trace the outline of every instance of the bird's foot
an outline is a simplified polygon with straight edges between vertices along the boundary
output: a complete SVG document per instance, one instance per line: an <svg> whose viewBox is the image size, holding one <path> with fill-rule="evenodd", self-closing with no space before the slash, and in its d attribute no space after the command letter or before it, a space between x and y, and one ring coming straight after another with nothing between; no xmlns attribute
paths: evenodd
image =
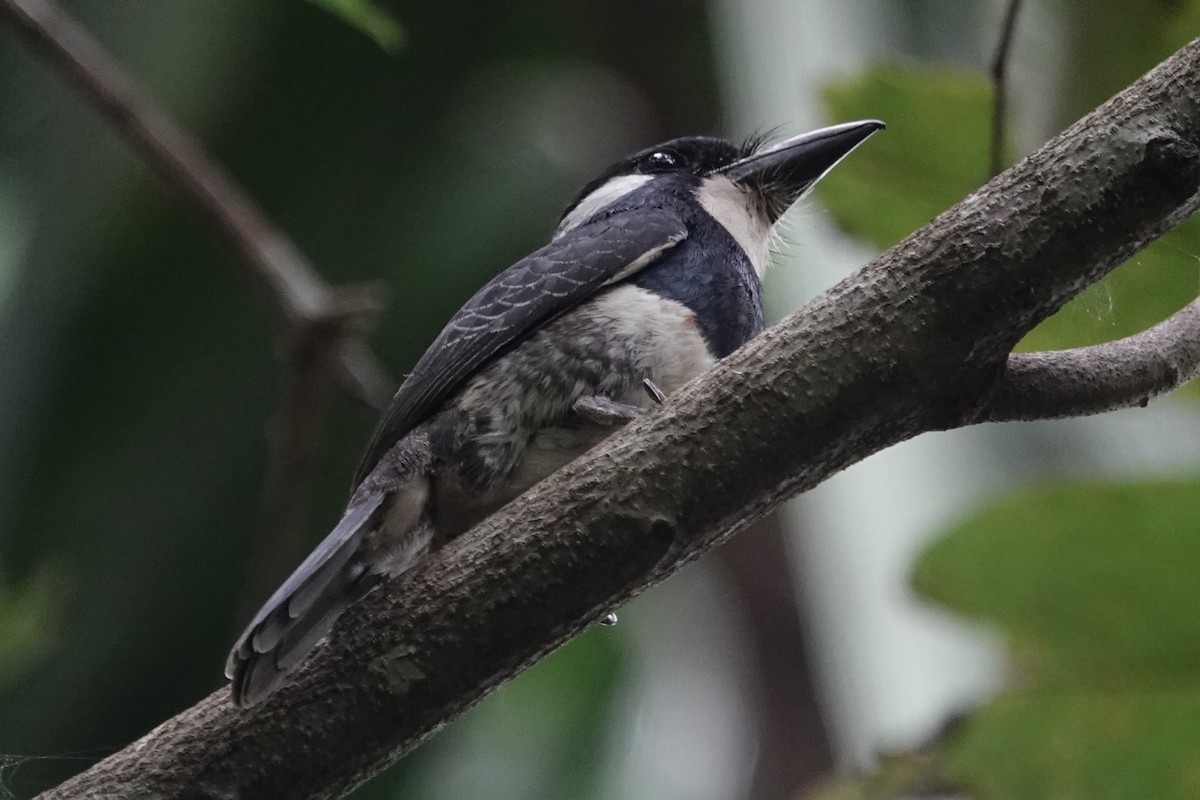
<svg viewBox="0 0 1200 800"><path fill-rule="evenodd" d="M574 413L583 418L594 423L610 427L624 425L645 413L645 409L630 404L622 403L600 395L586 395L576 400L573 406ZM654 403L660 405L665 401L665 395L652 380L646 378L642 383L644 389Z"/></svg>

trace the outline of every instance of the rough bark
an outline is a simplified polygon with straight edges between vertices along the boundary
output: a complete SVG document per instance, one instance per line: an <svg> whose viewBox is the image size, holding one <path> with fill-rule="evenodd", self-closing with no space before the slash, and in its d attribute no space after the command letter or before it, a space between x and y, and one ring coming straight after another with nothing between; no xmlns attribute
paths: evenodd
<svg viewBox="0 0 1200 800"><path fill-rule="evenodd" d="M1028 330L1145 244L1191 214L1200 198L1200 39L1041 149L720 364L712 372L439 552L405 578L374 592L347 614L329 641L280 693L250 711L234 709L225 690L216 693L44 797L298 798L338 796L383 768L521 669L553 650L623 600L662 579L782 501L880 449L930 430L957 427L989 418L997 398L1019 403L1006 367L1011 347ZM1057 364L1077 368L1069 353L1040 355L1041 376L1053 384ZM1198 340L1193 317L1180 334Z"/></svg>

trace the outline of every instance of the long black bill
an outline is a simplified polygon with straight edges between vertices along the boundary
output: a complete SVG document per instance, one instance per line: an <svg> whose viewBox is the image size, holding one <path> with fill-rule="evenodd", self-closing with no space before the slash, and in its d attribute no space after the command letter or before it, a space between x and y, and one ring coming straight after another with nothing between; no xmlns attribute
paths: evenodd
<svg viewBox="0 0 1200 800"><path fill-rule="evenodd" d="M716 170L713 174L721 174L738 184L755 189L767 199L775 217L804 194L845 157L874 133L886 127L880 120L863 120L818 129L780 142Z"/></svg>

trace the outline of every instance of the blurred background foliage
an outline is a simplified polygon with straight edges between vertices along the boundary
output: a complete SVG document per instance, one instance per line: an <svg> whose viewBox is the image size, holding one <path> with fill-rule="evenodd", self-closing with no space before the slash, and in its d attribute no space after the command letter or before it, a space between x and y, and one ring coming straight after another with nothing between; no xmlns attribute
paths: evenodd
<svg viewBox="0 0 1200 800"><path fill-rule="evenodd" d="M738 136L779 125L880 116L890 125L822 184L817 211L788 234L814 260L831 221L878 249L896 242L986 179L991 88L986 75L1005 2L856 0L830 18L828 2L449 2L426 4L356 0L118 3L64 3L214 153L335 284L380 279L391 291L372 344L398 377L478 284L543 241L572 192L610 160L653 141L694 131ZM812 651L839 647L821 637L819 585L792 586L789 543L814 532L781 516L633 604L615 629L592 630L512 683L354 796L361 798L793 798L830 770L881 770L868 779L824 784L820 796L895 796L918 786L963 787L982 798L1193 797L1200 795L1197 595L1198 527L1194 386L1161 423L1177 452L1152 480L1123 476L1120 453L1101 471L1067 454L1022 473L1018 493L965 502L915 566L915 588L941 606L990 626L1008 646L997 682L965 708L944 700L904 734L847 735L845 690ZM286 335L270 302L206 226L41 59L0 24L0 796L26 797L119 748L220 685L224 652L258 598L247 597L266 464L264 431L280 380L275 355ZM1016 36L1048 51L1016 56L1010 124L1013 156L1029 151L1200 32L1198 0L1027 0ZM1144 252L1029 336L1027 348L1065 347L1123 336L1159 320L1192 298L1200 284L1200 227L1193 221ZM323 429L312 524L267 569L286 572L336 517L371 416L336 394ZM825 36L855 43L853 64L807 71L803 46ZM767 96L775 79L791 102L747 119L747 98ZM920 755L875 761L856 754L890 749ZM864 550L844 564L848 582L870 557ZM1010 454L973 452L971 458L1003 462ZM872 665L885 675L901 656Z"/></svg>

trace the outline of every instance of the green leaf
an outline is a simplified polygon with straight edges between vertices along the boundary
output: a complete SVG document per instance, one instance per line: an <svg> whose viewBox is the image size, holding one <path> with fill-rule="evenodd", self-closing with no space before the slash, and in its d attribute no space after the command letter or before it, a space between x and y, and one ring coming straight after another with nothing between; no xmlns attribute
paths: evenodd
<svg viewBox="0 0 1200 800"><path fill-rule="evenodd" d="M952 783L967 788L970 796L987 800L1129 800L1136 797L1157 800L1193 800L1200 795L1200 689L1194 686L1175 690L1113 694L1033 694L1001 699L967 721L949 740L943 755L943 774Z"/></svg>
<svg viewBox="0 0 1200 800"><path fill-rule="evenodd" d="M390 53L396 53L404 42L404 31L395 18L370 0L308 0L314 4L320 6L342 18L346 22L371 38L384 50Z"/></svg>
<svg viewBox="0 0 1200 800"><path fill-rule="evenodd" d="M842 121L865 118L882 118L889 126L817 185L818 194L842 227L882 249L891 246L963 198L987 178L991 93L989 81L981 73L956 67L894 64L877 66L858 79L829 85L823 94L829 120Z"/></svg>
<svg viewBox="0 0 1200 800"><path fill-rule="evenodd" d="M1200 481L1122 485L1088 484L1042 488L1012 495L961 523L922 554L913 574L914 583L922 594L958 612L999 625L1011 638L1035 680L1086 685L1145 686L1200 681L1200 585Z"/></svg>
<svg viewBox="0 0 1200 800"><path fill-rule="evenodd" d="M958 612L999 625L1018 653L1018 689L954 726L936 750L941 778L984 800L1119 800L1142 797L1169 800L1200 797L1200 582L1195 577L1200 558L1200 480L1121 485L1092 483L1029 490L1005 498L956 526L920 557L913 580L923 594Z"/></svg>

